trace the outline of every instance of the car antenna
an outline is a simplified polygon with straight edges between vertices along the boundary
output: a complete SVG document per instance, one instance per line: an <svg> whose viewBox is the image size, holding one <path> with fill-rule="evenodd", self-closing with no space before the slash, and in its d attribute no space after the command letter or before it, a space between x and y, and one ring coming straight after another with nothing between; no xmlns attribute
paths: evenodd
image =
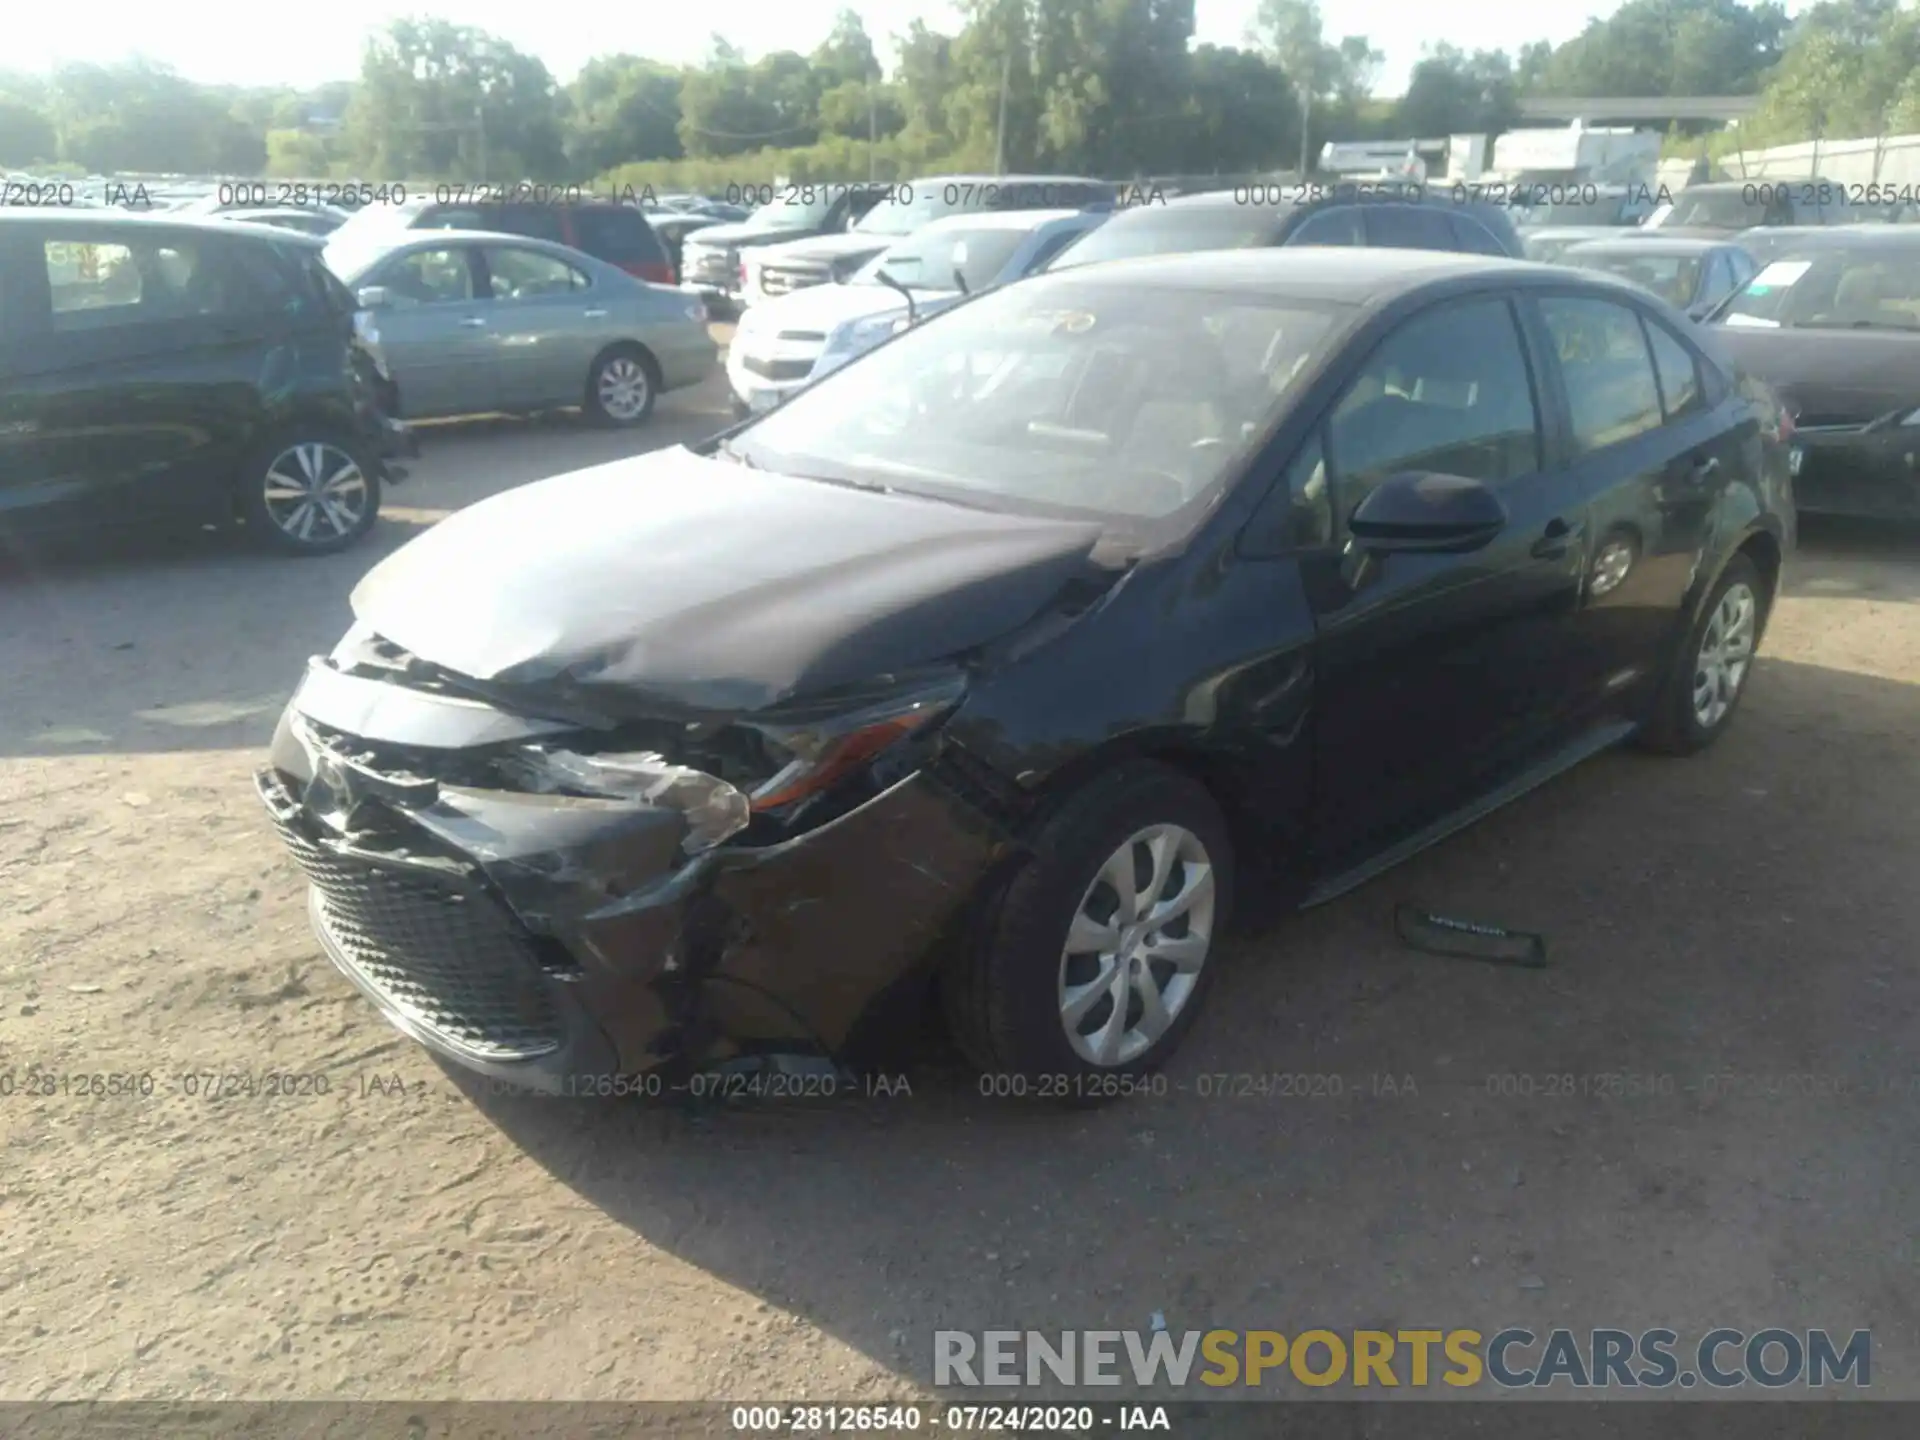
<svg viewBox="0 0 1920 1440"><path fill-rule="evenodd" d="M907 305L909 327L916 323L916 306L910 289L900 282L882 267L876 273L876 277L880 282L902 295Z"/></svg>

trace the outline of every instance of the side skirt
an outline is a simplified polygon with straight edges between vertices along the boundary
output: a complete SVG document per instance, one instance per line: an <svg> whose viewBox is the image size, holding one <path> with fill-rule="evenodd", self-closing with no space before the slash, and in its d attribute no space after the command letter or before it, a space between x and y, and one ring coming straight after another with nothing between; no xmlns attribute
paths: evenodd
<svg viewBox="0 0 1920 1440"><path fill-rule="evenodd" d="M1623 742L1638 728L1633 722L1619 721L1597 727L1488 792L1348 870L1326 878L1316 884L1301 903L1302 909L1324 904L1360 886L1544 784L1591 757Z"/></svg>

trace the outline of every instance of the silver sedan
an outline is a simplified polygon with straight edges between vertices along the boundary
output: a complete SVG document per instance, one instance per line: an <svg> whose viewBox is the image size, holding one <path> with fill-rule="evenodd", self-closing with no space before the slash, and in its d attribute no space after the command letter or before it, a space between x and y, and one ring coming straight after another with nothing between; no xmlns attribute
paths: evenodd
<svg viewBox="0 0 1920 1440"><path fill-rule="evenodd" d="M325 247L325 262L359 299L361 336L393 388L388 398L398 415L410 420L469 414L580 407L601 423L632 426L646 420L659 393L699 384L719 363L701 299L679 290L647 284L568 246L513 235L424 229Z"/></svg>

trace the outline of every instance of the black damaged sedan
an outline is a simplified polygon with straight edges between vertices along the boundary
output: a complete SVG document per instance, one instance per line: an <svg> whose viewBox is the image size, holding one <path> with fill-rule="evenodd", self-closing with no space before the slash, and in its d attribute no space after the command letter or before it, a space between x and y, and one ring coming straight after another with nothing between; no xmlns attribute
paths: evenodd
<svg viewBox="0 0 1920 1440"><path fill-rule="evenodd" d="M476 1072L538 1088L804 1053L856 1068L896 1054L934 997L976 1064L1091 1090L1162 1062L1199 1014L1238 888L1309 904L1334 896L1602 748L1632 736L1669 753L1698 750L1725 730L1741 697L1793 535L1780 410L1674 310L1621 282L1522 263L1412 251L1286 249L1149 258L1046 276L973 298L718 439L535 483L462 510L375 568L352 595L357 622L330 657L312 659L256 783L311 884L312 923L336 965L407 1034Z"/></svg>

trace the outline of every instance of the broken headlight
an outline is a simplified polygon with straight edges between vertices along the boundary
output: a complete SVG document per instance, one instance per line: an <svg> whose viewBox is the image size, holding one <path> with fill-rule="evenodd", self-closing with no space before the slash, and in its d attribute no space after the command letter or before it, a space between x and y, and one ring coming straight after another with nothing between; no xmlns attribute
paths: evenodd
<svg viewBox="0 0 1920 1440"><path fill-rule="evenodd" d="M711 849L744 828L752 817L747 796L726 781L696 769L672 763L655 751L580 754L566 749L524 746L510 764L511 771L530 788L542 793L570 793L639 802L680 812L688 824L682 847L690 856Z"/></svg>
<svg viewBox="0 0 1920 1440"><path fill-rule="evenodd" d="M871 699L846 713L828 719L791 724L762 724L756 727L774 750L792 758L779 772L751 793L752 809L761 812L786 808L821 794L839 780L866 765L898 741L917 732L952 709L964 693L964 678L956 674L929 682L923 681L877 699Z"/></svg>

